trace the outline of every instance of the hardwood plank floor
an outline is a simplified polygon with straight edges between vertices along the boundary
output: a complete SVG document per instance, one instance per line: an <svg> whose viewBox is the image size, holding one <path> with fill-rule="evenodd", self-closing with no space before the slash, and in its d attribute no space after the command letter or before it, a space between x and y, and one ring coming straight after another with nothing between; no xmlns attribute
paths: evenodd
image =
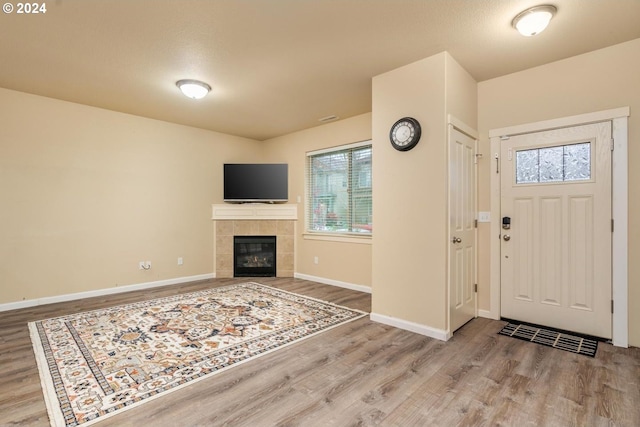
<svg viewBox="0 0 640 427"><path fill-rule="evenodd" d="M594 359L497 335L504 322L478 318L465 325L447 343L373 322L365 317L264 356L100 422L99 426L347 426L640 426L640 348L621 349L601 343ZM30 321L246 281L242 279L217 279L55 304L0 313L0 426L45 426L49 424L27 325ZM253 281L369 312L372 300L368 294L297 279L261 278Z"/></svg>

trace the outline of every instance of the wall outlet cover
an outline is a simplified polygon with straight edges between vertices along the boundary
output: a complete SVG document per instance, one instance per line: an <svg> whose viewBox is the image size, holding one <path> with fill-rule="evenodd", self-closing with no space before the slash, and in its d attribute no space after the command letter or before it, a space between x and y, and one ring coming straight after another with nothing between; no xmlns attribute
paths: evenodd
<svg viewBox="0 0 640 427"><path fill-rule="evenodd" d="M478 222L483 222L481 223L489 222L491 221L490 214L490 212L478 212Z"/></svg>

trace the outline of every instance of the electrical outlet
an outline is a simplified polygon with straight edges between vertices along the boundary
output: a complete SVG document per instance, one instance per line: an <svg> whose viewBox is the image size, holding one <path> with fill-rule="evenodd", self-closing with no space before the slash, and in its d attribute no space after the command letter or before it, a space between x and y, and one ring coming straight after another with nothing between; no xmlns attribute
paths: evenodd
<svg viewBox="0 0 640 427"><path fill-rule="evenodd" d="M177 262L178 265L183 265L183 259L182 257L178 257Z"/></svg>
<svg viewBox="0 0 640 427"><path fill-rule="evenodd" d="M146 266L145 266L147 270L151 268L151 261L146 261Z"/></svg>
<svg viewBox="0 0 640 427"><path fill-rule="evenodd" d="M139 268L140 270L144 270L145 268L145 263L144 261L140 261L139 264Z"/></svg>
<svg viewBox="0 0 640 427"><path fill-rule="evenodd" d="M319 260L318 256L315 256L314 259L314 264L319 264Z"/></svg>

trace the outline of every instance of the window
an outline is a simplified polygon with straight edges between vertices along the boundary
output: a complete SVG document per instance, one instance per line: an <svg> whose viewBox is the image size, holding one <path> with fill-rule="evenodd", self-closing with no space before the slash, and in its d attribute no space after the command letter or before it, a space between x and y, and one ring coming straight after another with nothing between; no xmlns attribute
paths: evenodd
<svg viewBox="0 0 640 427"><path fill-rule="evenodd" d="M368 141L334 149L317 151L307 154L307 231L312 232L372 235L372 143Z"/></svg>
<svg viewBox="0 0 640 427"><path fill-rule="evenodd" d="M582 181L591 179L591 143L582 143L536 149L516 151L516 183L521 184L576 181Z"/></svg>

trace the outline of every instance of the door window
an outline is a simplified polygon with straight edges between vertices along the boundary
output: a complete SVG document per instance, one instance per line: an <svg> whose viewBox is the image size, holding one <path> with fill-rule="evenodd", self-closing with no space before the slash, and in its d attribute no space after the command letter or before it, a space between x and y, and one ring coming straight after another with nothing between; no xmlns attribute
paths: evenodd
<svg viewBox="0 0 640 427"><path fill-rule="evenodd" d="M591 180L591 142L582 143L516 151L516 184L525 184L559 182Z"/></svg>

